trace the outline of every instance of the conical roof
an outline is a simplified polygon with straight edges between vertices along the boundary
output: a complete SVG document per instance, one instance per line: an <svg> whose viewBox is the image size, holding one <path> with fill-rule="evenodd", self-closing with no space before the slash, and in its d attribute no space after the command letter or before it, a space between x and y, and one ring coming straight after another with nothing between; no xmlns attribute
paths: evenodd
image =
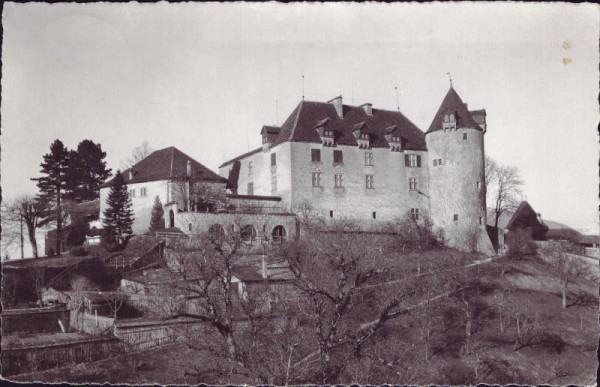
<svg viewBox="0 0 600 387"><path fill-rule="evenodd" d="M442 130L442 125L444 117L444 114L451 112L455 114L457 119L457 128L470 128L479 130L483 130L475 121L469 112L465 104L451 85L429 128L426 133L429 133L438 130Z"/></svg>

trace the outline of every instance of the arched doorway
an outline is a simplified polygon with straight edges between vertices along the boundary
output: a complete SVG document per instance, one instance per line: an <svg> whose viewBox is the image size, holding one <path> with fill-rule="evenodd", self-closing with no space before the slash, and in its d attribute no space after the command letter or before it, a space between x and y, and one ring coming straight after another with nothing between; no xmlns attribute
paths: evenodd
<svg viewBox="0 0 600 387"><path fill-rule="evenodd" d="M175 219L174 218L174 214L173 210L170 210L169 213L169 228L173 228L174 227L174 223Z"/></svg>
<svg viewBox="0 0 600 387"><path fill-rule="evenodd" d="M242 241L249 243L251 243L257 239L257 232L253 225L245 225L241 230L241 235Z"/></svg>
<svg viewBox="0 0 600 387"><path fill-rule="evenodd" d="M222 225L218 224L214 224L209 227L208 233L210 238L215 239L219 239L224 237L225 235L225 231Z"/></svg>
<svg viewBox="0 0 600 387"><path fill-rule="evenodd" d="M281 243L286 240L287 236L287 232L285 228L281 225L277 225L273 230L272 233L273 243Z"/></svg>

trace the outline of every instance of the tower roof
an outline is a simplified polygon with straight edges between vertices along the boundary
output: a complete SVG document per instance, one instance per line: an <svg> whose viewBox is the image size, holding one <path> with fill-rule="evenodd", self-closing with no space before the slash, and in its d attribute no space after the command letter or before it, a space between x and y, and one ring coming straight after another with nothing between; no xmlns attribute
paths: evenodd
<svg viewBox="0 0 600 387"><path fill-rule="evenodd" d="M475 121L465 104L451 85L429 128L426 133L429 133L438 130L442 130L442 124L444 116L448 112L452 112L456 114L457 124L457 128L470 128L479 130L483 130Z"/></svg>

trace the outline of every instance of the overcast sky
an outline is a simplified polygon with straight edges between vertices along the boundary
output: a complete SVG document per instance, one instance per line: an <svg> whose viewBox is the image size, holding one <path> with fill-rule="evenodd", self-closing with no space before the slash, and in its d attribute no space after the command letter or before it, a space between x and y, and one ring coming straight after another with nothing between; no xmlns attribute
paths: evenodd
<svg viewBox="0 0 600 387"><path fill-rule="evenodd" d="M341 93L348 104L373 103L375 108L396 109L395 85L400 89L400 110L425 132L449 87L447 72L451 72L455 89L471 109L487 109L486 152L499 162L519 166L524 179L527 199L544 218L563 222L575 228L598 228L598 44L599 8L595 5L498 3L472 4L218 4L186 3L132 4L79 4L5 3L3 15L1 177L3 197L36 191L29 178L38 175L40 161L54 139L59 138L71 149L86 137L102 144L110 167L117 169L133 148L146 139L154 149L175 146L214 170L224 161L261 144L259 132L263 124L281 124L302 98L301 74L305 75L305 99L325 101Z"/></svg>

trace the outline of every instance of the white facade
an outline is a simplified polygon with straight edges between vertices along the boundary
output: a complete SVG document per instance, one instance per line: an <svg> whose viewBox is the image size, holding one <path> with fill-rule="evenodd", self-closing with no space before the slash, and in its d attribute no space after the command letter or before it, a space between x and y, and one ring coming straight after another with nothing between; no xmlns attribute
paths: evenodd
<svg viewBox="0 0 600 387"><path fill-rule="evenodd" d="M153 181L126 185L130 194L134 216L134 221L132 228L134 234L142 234L147 232L150 224L151 214L154 203L155 197L158 196L163 206L172 201L172 193L171 184L166 180ZM102 224L104 217L104 212L107 207L107 200L111 187L105 187L100 189L100 220Z"/></svg>

